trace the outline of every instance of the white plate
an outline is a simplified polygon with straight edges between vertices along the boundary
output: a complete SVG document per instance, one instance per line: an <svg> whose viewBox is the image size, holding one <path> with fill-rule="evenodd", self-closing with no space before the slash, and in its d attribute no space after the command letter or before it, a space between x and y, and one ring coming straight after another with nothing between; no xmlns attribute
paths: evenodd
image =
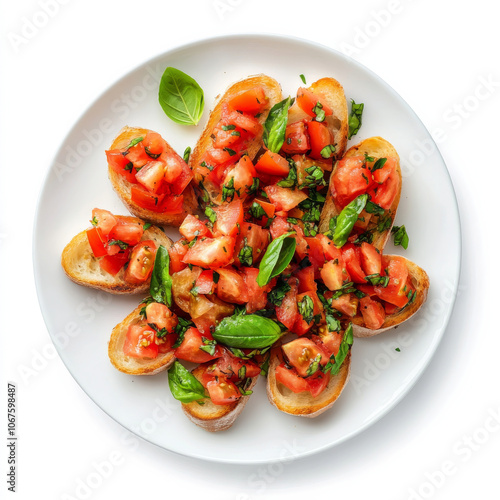
<svg viewBox="0 0 500 500"><path fill-rule="evenodd" d="M124 427L165 449L185 455L210 460L235 463L262 463L294 456L305 456L336 445L362 431L392 409L410 389L428 364L444 332L453 307L460 269L460 223L454 191L445 165L427 130L405 102L384 82L370 71L331 49L302 40L275 36L246 35L209 39L178 48L145 63L121 79L96 100L71 130L57 154L40 196L34 235L34 270L40 304L48 329L62 359L75 379L92 400ZM267 402L263 378L259 383L245 410L231 429L221 433L207 433L188 421L169 391L166 372L154 377L130 377L113 369L107 355L107 343L111 330L138 304L138 297L116 297L75 285L66 278L60 266L60 252L74 234L87 227L92 208L99 207L118 213L127 213L109 184L104 151L123 125L138 126L159 131L180 154L189 146L194 146L216 96L235 81L257 73L266 73L282 83L284 95L294 95L302 83L298 75L305 74L308 84L323 76L334 76L344 87L347 98L366 103L362 129L350 143L375 135L382 136L394 144L401 157L404 183L396 224L405 224L410 237L409 250L387 248L387 253L400 252L426 269L430 277L431 287L427 302L416 318L395 330L371 339L355 339L351 380L334 408L315 419L303 419L282 414ZM184 127L171 122L163 113L157 99L158 81L167 65L179 68L194 77L205 91L206 107L202 122L196 127ZM438 250L446 248L446 256Z"/></svg>

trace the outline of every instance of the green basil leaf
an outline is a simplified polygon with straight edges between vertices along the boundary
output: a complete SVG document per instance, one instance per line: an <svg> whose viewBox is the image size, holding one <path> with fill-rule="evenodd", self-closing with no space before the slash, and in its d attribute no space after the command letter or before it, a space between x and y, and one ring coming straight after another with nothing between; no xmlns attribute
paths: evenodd
<svg viewBox="0 0 500 500"><path fill-rule="evenodd" d="M401 246L405 249L409 248L408 247L409 241L409 237L407 233L404 225L400 226L395 226L392 228L392 232L394 236L394 244L397 246Z"/></svg>
<svg viewBox="0 0 500 500"><path fill-rule="evenodd" d="M348 120L349 128L348 139L351 139L352 136L357 134L362 124L362 115L364 108L364 103L356 104L354 100L351 99L351 112Z"/></svg>
<svg viewBox="0 0 500 500"><path fill-rule="evenodd" d="M208 398L205 392L205 389L201 383L179 362L175 361L172 367L168 371L168 381L171 392L174 398L184 403L188 403L190 402Z"/></svg>
<svg viewBox="0 0 500 500"><path fill-rule="evenodd" d="M172 279L169 273L169 255L167 249L161 244L156 253L155 261L150 284L150 293L154 300L157 302L165 304L170 308L172 305Z"/></svg>
<svg viewBox="0 0 500 500"><path fill-rule="evenodd" d="M302 74L299 75L301 79L304 84L308 84L306 82L306 79L304 75Z"/></svg>
<svg viewBox="0 0 500 500"><path fill-rule="evenodd" d="M291 98L289 97L278 103L272 107L264 124L263 141L265 145L271 152L278 153L282 146L285 139L285 135L288 118L288 110L291 104Z"/></svg>
<svg viewBox="0 0 500 500"><path fill-rule="evenodd" d="M333 241L336 246L340 248L345 244L357 220L359 215L365 207L368 199L368 194L364 194L357 197L346 206L337 217L337 221L333 237Z"/></svg>
<svg viewBox="0 0 500 500"><path fill-rule="evenodd" d="M290 232L282 235L270 243L259 265L259 272L257 278L257 282L260 287L267 285L272 278L279 275L288 265L294 256L296 244L296 240L290 236L296 233Z"/></svg>
<svg viewBox="0 0 500 500"><path fill-rule="evenodd" d="M345 331L339 350L337 354L334 358L334 363L328 362L323 371L327 373L329 370L332 376L336 375L339 371L344 361L348 354L353 342L353 334L352 323L349 323L349 325Z"/></svg>
<svg viewBox="0 0 500 500"><path fill-rule="evenodd" d="M187 146L183 154L183 160L187 163L188 163L191 152L191 147Z"/></svg>
<svg viewBox="0 0 500 500"><path fill-rule="evenodd" d="M366 212L372 214L376 215L380 215L384 214L385 210L377 204L371 201L367 201L365 208Z"/></svg>
<svg viewBox="0 0 500 500"><path fill-rule="evenodd" d="M181 71L175 68L167 67L161 78L159 89L159 102L166 115L175 122L184 125L196 125L199 121L203 113L204 105L204 95L203 91L199 85L193 78Z"/></svg>
<svg viewBox="0 0 500 500"><path fill-rule="evenodd" d="M247 315L235 315L226 317L217 325L213 334L213 338L218 342L228 346L241 349L245 348L260 349L270 346L281 337L281 330L278 324L269 318L253 314Z"/></svg>

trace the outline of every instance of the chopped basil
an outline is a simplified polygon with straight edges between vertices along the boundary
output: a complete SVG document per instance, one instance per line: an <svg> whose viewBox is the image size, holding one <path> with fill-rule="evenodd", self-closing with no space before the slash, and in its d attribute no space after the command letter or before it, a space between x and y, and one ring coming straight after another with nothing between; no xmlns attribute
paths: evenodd
<svg viewBox="0 0 500 500"><path fill-rule="evenodd" d="M143 226L143 230L145 231L149 229L151 226L152 228L152 224L150 223L145 223Z"/></svg>
<svg viewBox="0 0 500 500"><path fill-rule="evenodd" d="M183 160L187 163L188 163L191 152L191 147L187 146L183 154Z"/></svg>
<svg viewBox="0 0 500 500"><path fill-rule="evenodd" d="M249 213L253 218L258 219L262 218L262 217L267 215L262 206L257 202L255 200L249 210Z"/></svg>
<svg viewBox="0 0 500 500"><path fill-rule="evenodd" d="M394 244L397 246L401 246L405 249L409 248L408 247L409 241L409 237L407 233L404 225L400 226L395 226L393 227L391 232L393 233L394 239Z"/></svg>
<svg viewBox="0 0 500 500"><path fill-rule="evenodd" d="M238 255L238 259L239 259L241 265L244 266L251 267L253 263L253 251L252 247L248 245L248 241L246 237L244 237L244 245L240 251Z"/></svg>
<svg viewBox="0 0 500 500"><path fill-rule="evenodd" d="M235 125L231 124L230 125L226 125L222 126L222 130L227 131L233 130L237 127Z"/></svg>
<svg viewBox="0 0 500 500"><path fill-rule="evenodd" d="M227 184L223 184L222 195L222 200L225 201L232 201L234 197L235 193L234 182L234 177L231 177Z"/></svg>
<svg viewBox="0 0 500 500"><path fill-rule="evenodd" d="M139 137L132 139L126 148L126 149L128 153L128 150L136 145L140 142L144 140L144 137Z"/></svg>
<svg viewBox="0 0 500 500"><path fill-rule="evenodd" d="M174 329L174 333L178 335L178 337L174 345L173 344L173 348L175 348L179 347L184 339L185 333L188 329L194 326L194 323L181 317L178 317L178 323Z"/></svg>
<svg viewBox="0 0 500 500"><path fill-rule="evenodd" d="M277 284L271 291L268 295L267 298L269 302L276 306L281 306L283 300L286 294L290 291L291 287L287 281L285 281L281 276L278 280Z"/></svg>
<svg viewBox="0 0 500 500"><path fill-rule="evenodd" d="M232 156L236 155L236 151L233 150L228 147L223 148L223 150L227 152L228 152L230 156Z"/></svg>
<svg viewBox="0 0 500 500"><path fill-rule="evenodd" d="M321 156L326 159L331 158L336 151L336 146L333 144L332 144L325 146L320 152Z"/></svg>
<svg viewBox="0 0 500 500"><path fill-rule="evenodd" d="M208 339L204 337L202 337L203 346L202 344L199 348L199 349L204 351L213 356L215 355L215 351L217 346L217 342L214 340Z"/></svg>
<svg viewBox="0 0 500 500"><path fill-rule="evenodd" d="M209 220L214 225L217 219L217 214L214 209L210 207L206 207L205 210L205 214Z"/></svg>
<svg viewBox="0 0 500 500"><path fill-rule="evenodd" d="M319 122L323 122L324 121L326 117L325 112L323 109L323 105L318 101L314 107L312 108L312 112L315 113L316 117L315 116L315 121Z"/></svg>
<svg viewBox="0 0 500 500"><path fill-rule="evenodd" d="M376 274L367 275L364 279L372 285L377 286L387 287L389 283L389 276L381 276L380 274L376 273Z"/></svg>
<svg viewBox="0 0 500 500"><path fill-rule="evenodd" d="M367 201L365 208L365 212L376 215L383 215L385 211L383 208L371 201Z"/></svg>
<svg viewBox="0 0 500 500"><path fill-rule="evenodd" d="M335 375L339 372L342 365L349 352L350 349L353 343L353 334L352 323L350 323L344 333L339 350L336 356L332 356L330 359L333 357L333 363L330 361L323 369L324 373L330 372L331 376Z"/></svg>
<svg viewBox="0 0 500 500"><path fill-rule="evenodd" d="M292 188L296 186L297 184L297 171L295 161L290 158L288 159L289 167L290 167L289 172L286 178L278 182L277 185L281 187L288 188Z"/></svg>
<svg viewBox="0 0 500 500"><path fill-rule="evenodd" d="M109 240L107 243L108 246L118 245L121 250L126 250L129 246L130 245L120 240Z"/></svg>
<svg viewBox="0 0 500 500"><path fill-rule="evenodd" d="M297 303L298 309L299 312L305 321L309 324L313 321L313 314L314 304L312 299L309 295L305 295L301 301Z"/></svg>
<svg viewBox="0 0 500 500"><path fill-rule="evenodd" d="M99 222L98 221L96 217L94 216L91 221L91 223L93 226L97 226Z"/></svg>
<svg viewBox="0 0 500 500"><path fill-rule="evenodd" d="M314 374L319 370L320 366L320 362L322 357L319 353L312 361L306 371L306 377L312 376Z"/></svg>
<svg viewBox="0 0 500 500"><path fill-rule="evenodd" d="M306 79L304 75L302 74L299 75L302 81L305 85L307 84L306 81Z"/></svg>
<svg viewBox="0 0 500 500"><path fill-rule="evenodd" d="M351 112L348 120L349 128L348 139L357 134L362 124L362 115L364 108L364 103L356 104L352 98L351 100Z"/></svg>
<svg viewBox="0 0 500 500"><path fill-rule="evenodd" d="M158 154L152 153L151 152L148 147L145 147L145 151L148 156L153 159L155 159L159 158L161 154L159 152Z"/></svg>
<svg viewBox="0 0 500 500"><path fill-rule="evenodd" d="M372 172L374 172L379 169L383 168L387 160L387 158L379 158L374 164L371 169Z"/></svg>

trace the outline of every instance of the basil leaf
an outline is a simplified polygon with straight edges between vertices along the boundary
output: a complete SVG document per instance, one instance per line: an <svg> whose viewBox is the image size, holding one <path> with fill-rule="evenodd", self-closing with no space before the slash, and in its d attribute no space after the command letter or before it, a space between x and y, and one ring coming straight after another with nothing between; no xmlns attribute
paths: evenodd
<svg viewBox="0 0 500 500"><path fill-rule="evenodd" d="M374 164L371 169L371 171L372 173L379 169L383 168L387 160L387 158L379 158Z"/></svg>
<svg viewBox="0 0 500 500"><path fill-rule="evenodd" d="M178 69L171 67L167 67L163 74L160 82L158 98L161 106L167 116L175 122L184 125L196 125L199 121L202 115L204 106L204 95L203 91L197 82L191 77Z"/></svg>
<svg viewBox="0 0 500 500"><path fill-rule="evenodd" d="M191 147L187 146L183 154L183 160L187 163L188 163L191 152Z"/></svg>
<svg viewBox="0 0 500 500"><path fill-rule="evenodd" d="M281 330L278 324L272 320L268 318L254 314L244 315L237 314L232 316L226 317L216 326L212 336L217 342L222 343L230 347L259 349L270 346L280 338L281 334Z"/></svg>
<svg viewBox="0 0 500 500"><path fill-rule="evenodd" d="M168 370L168 381L171 392L174 398L184 403L187 403L198 400L208 398L206 394L203 386L180 362L175 361L172 367Z"/></svg>
<svg viewBox="0 0 500 500"><path fill-rule="evenodd" d="M360 214L366 205L368 198L368 194L364 194L357 197L346 206L337 217L337 221L333 237L333 241L336 246L340 248L345 244Z"/></svg>
<svg viewBox="0 0 500 500"><path fill-rule="evenodd" d="M362 124L362 115L364 108L364 103L356 104L354 100L351 99L351 112L348 120L349 128L348 139L351 139L352 136L357 134Z"/></svg>
<svg viewBox="0 0 500 500"><path fill-rule="evenodd" d="M400 226L395 226L392 228L392 232L394 236L394 244L397 246L403 246L404 250L408 248L409 240L409 238L404 225Z"/></svg>
<svg viewBox="0 0 500 500"><path fill-rule="evenodd" d="M289 97L278 103L272 107L264 124L263 141L265 145L271 152L278 153L282 147L285 137L286 127L288 119L288 110L291 104L291 98Z"/></svg>
<svg viewBox="0 0 500 500"><path fill-rule="evenodd" d="M262 287L268 284L271 278L279 275L288 265L294 256L296 244L296 240L291 236L295 232L290 232L282 235L270 243L259 265L259 272L257 278L258 285Z"/></svg>
<svg viewBox="0 0 500 500"><path fill-rule="evenodd" d="M127 153L129 149L130 149L136 145L140 142L144 140L144 138L142 137L138 137L133 139L132 139L128 145L126 147Z"/></svg>
<svg viewBox="0 0 500 500"><path fill-rule="evenodd" d="M339 372L342 365L344 361L348 354L353 342L353 334L352 323L349 323L348 327L345 331L339 350L337 354L334 358L334 363L328 362L323 371L326 373L330 370L331 376L335 375Z"/></svg>
<svg viewBox="0 0 500 500"><path fill-rule="evenodd" d="M156 253L154 266L151 278L150 293L153 298L156 302L162 303L170 307L172 306L172 279L169 273L169 255L167 249L161 244Z"/></svg>
<svg viewBox="0 0 500 500"><path fill-rule="evenodd" d="M371 201L367 201L365 208L366 212L372 214L376 215L380 215L384 214L385 210L377 204Z"/></svg>
<svg viewBox="0 0 500 500"><path fill-rule="evenodd" d="M304 75L302 74L299 75L301 79L304 84L308 84L306 82L306 79Z"/></svg>

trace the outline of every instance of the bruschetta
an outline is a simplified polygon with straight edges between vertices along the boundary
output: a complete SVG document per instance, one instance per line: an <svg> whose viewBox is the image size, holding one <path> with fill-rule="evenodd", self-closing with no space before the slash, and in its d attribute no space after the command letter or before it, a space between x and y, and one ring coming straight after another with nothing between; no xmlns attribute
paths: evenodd
<svg viewBox="0 0 500 500"><path fill-rule="evenodd" d="M369 201L359 216L354 228L354 234L358 234L362 240L371 243L379 250L383 249L391 233L401 194L402 178L399 157L395 148L387 141L380 137L372 137L350 148L341 159L335 163L330 179L329 189L321 215L320 232L325 233L329 230L331 221L350 203L360 195L367 194Z"/></svg>
<svg viewBox="0 0 500 500"><path fill-rule="evenodd" d="M176 327L178 323L178 318L167 306L149 299L143 302L112 330L108 348L108 353L111 363L121 372L132 375L154 375L169 368L175 360L174 345L177 339Z"/></svg>
<svg viewBox="0 0 500 500"><path fill-rule="evenodd" d="M92 212L91 227L79 233L67 244L62 253L61 262L64 271L71 280L80 285L98 289L115 294L127 294L144 293L149 289L151 272L153 268L156 250L161 244L167 248L173 243L161 229L135 217L114 215L109 211L95 208Z"/></svg>
<svg viewBox="0 0 500 500"><path fill-rule="evenodd" d="M321 414L333 406L349 380L352 338L352 327L348 326L345 331L329 331L328 325L323 325L317 329L316 333L297 338L272 349L267 380L267 393L269 401L282 412L301 417L313 418Z"/></svg>
<svg viewBox="0 0 500 500"><path fill-rule="evenodd" d="M235 167L242 156L246 155L252 162L262 146L263 125L271 108L282 100L281 87L277 81L265 75L261 74L240 81L230 86L222 96L217 100L202 134L190 156L189 164L194 174L193 181L198 190L200 202L204 207L208 202L218 204L226 201L222 197L223 186L229 184L229 174Z"/></svg>
<svg viewBox="0 0 500 500"><path fill-rule="evenodd" d="M106 152L108 164L108 175L114 190L131 213L142 219L155 224L174 226L178 227L187 214L192 214L196 213L198 206L195 194L191 182L193 176L191 170L186 163L158 133L142 128L135 128L126 126L120 132Z"/></svg>

